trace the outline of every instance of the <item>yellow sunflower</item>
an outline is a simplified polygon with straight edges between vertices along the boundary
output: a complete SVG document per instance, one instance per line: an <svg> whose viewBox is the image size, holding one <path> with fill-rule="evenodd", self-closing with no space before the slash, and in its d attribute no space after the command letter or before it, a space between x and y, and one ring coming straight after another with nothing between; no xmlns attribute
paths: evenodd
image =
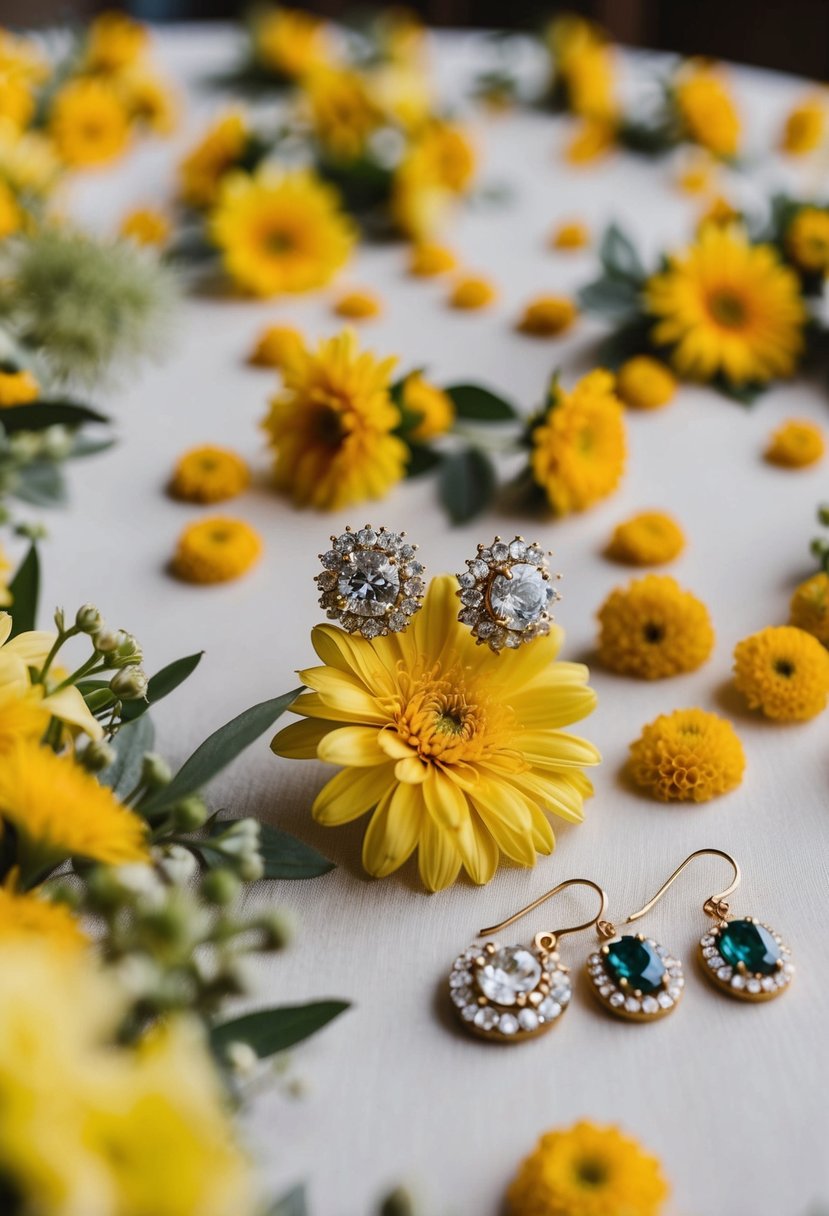
<svg viewBox="0 0 829 1216"><path fill-rule="evenodd" d="M126 150L130 140L130 122L126 109L116 89L104 80L95 78L78 78L64 85L56 94L49 121L49 130L59 155L66 165L75 168L89 167L108 163L120 157Z"/></svg>
<svg viewBox="0 0 829 1216"><path fill-rule="evenodd" d="M656 320L651 336L656 345L670 348L670 360L680 375L690 379L709 380L721 375L732 384L762 383L776 377L787 378L794 373L802 347L806 313L795 272L782 265L775 250L767 245L751 245L746 234L737 226L722 228L706 224L695 245L669 259L668 268L652 277L645 286L646 309Z"/></svg>
<svg viewBox="0 0 829 1216"><path fill-rule="evenodd" d="M423 606L408 631L369 641L324 624L312 630L312 643L323 665L299 673L311 692L300 695L292 708L308 720L282 730L271 743L277 755L321 760L345 766L318 794L312 809L317 821L328 826L344 824L372 811L363 846L363 864L369 873L382 878L400 867L417 850L421 881L432 892L451 885L462 867L476 884L490 881L502 855L514 863L531 868L538 853L551 853L555 843L547 812L577 823L583 818L583 799L593 791L582 769L600 762L595 746L560 729L590 714L597 702L584 665L555 661L563 638L559 628L519 649L498 655L477 646L471 632L457 622L457 580L445 575L431 581Z"/></svg>
<svg viewBox="0 0 829 1216"><path fill-rule="evenodd" d="M178 168L179 195L184 203L199 210L212 206L218 197L223 179L241 163L248 145L251 135L245 115L236 108L223 114L210 126L201 139L182 160Z"/></svg>
<svg viewBox="0 0 829 1216"><path fill-rule="evenodd" d="M0 119L6 120L19 130L26 128L32 119L37 105L37 89L49 76L49 69L40 49L31 38L15 36L9 30L0 28Z"/></svg>
<svg viewBox="0 0 829 1216"><path fill-rule="evenodd" d="M263 425L274 453L274 480L278 489L290 495L296 505L332 510L371 498L382 498L404 475L409 449L394 433L402 419L389 394L394 358L378 360L369 352L360 352L354 332L347 331L321 343L316 350L300 349L283 370L283 389L273 400Z"/></svg>
<svg viewBox="0 0 829 1216"><path fill-rule="evenodd" d="M232 279L242 287L260 296L272 296L283 293L308 291L325 285L348 260L356 236L351 223L340 210L337 195L331 188L304 171L282 172L267 168L252 176L241 173L231 175L222 186L217 206L210 218L210 236L221 251L225 268Z"/></svg>

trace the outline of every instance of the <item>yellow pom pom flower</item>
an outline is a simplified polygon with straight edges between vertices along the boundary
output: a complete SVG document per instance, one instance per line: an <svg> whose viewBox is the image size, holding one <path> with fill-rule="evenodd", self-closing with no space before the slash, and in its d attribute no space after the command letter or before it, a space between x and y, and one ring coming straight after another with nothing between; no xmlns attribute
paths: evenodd
<svg viewBox="0 0 829 1216"><path fill-rule="evenodd" d="M806 315L796 274L782 263L770 245L751 245L740 227L721 228L708 224L703 228L694 246L669 258L667 269L653 276L645 285L646 309L656 320L651 337L657 346L669 346L671 363L682 377L707 381L722 375L734 386L792 376L803 347L803 332Z"/></svg>
<svg viewBox="0 0 829 1216"><path fill-rule="evenodd" d="M334 313L341 318L358 321L372 319L378 317L382 311L382 303L380 298L377 294L365 289L358 289L345 292L334 304Z"/></svg>
<svg viewBox="0 0 829 1216"><path fill-rule="evenodd" d="M335 161L348 162L359 158L364 151L369 137L383 124L385 117L372 92L368 75L352 69L338 66L322 66L311 72L303 81L303 99L315 138L321 145L326 156Z"/></svg>
<svg viewBox="0 0 829 1216"><path fill-rule="evenodd" d="M531 470L534 481L545 493L551 508L558 516L583 510L611 494L616 488L622 476L626 460L626 440L623 411L614 391L614 379L610 373L597 369L581 379L569 392L557 387L554 406L548 411L542 424L534 428L532 436Z"/></svg>
<svg viewBox="0 0 829 1216"><path fill-rule="evenodd" d="M412 373L403 382L402 399L405 410L419 419L416 426L409 432L409 437L416 442L423 443L442 435L451 429L455 419L455 406L447 393L424 379L420 373Z"/></svg>
<svg viewBox="0 0 829 1216"><path fill-rule="evenodd" d="M90 943L79 922L66 905L53 902L35 893L19 893L6 886L0 889L0 947L5 947L11 940L34 945L40 942L47 942L63 952L71 953L86 950Z"/></svg>
<svg viewBox="0 0 829 1216"><path fill-rule="evenodd" d="M134 64L144 53L149 40L148 29L124 13L116 11L107 11L96 17L89 27L85 58L85 65L90 72L118 73Z"/></svg>
<svg viewBox="0 0 829 1216"><path fill-rule="evenodd" d="M290 496L296 506L311 506L324 510L336 510L361 501L383 497L404 476L409 448L393 433L402 419L389 394L395 358L378 360L369 352L360 351L354 332L346 331L319 344L315 351L302 351L284 370L284 388L273 400L263 425L274 454L274 481L277 488Z"/></svg>
<svg viewBox="0 0 829 1216"><path fill-rule="evenodd" d="M721 75L708 67L692 63L682 72L675 86L674 94L678 110L688 138L724 160L732 158L738 153L740 136L740 118L733 99Z"/></svg>
<svg viewBox="0 0 829 1216"><path fill-rule="evenodd" d="M557 336L570 328L578 316L578 310L574 302L568 297L546 295L535 298L527 304L517 325L519 331L532 336L543 337Z"/></svg>
<svg viewBox="0 0 829 1216"><path fill-rule="evenodd" d="M685 545L685 537L678 523L670 516L662 512L648 511L640 513L617 525L607 548L607 555L613 560L631 565L644 566L666 564L674 560L682 551Z"/></svg>
<svg viewBox="0 0 829 1216"><path fill-rule="evenodd" d="M785 233L785 243L786 249L793 262L803 271L825 275L829 272L829 211L815 207L802 207L795 214Z"/></svg>
<svg viewBox="0 0 829 1216"><path fill-rule="evenodd" d="M298 9L280 6L270 11L264 11L255 19L252 32L255 54L258 61L267 69L288 80L300 79L325 62L328 55L327 39L324 24L318 17Z"/></svg>
<svg viewBox="0 0 829 1216"><path fill-rule="evenodd" d="M602 665L615 672L644 679L660 679L696 670L710 657L714 643L714 633L708 611L704 604L691 593L682 589L673 577L650 574L610 593L598 612L600 628L598 651Z"/></svg>
<svg viewBox="0 0 829 1216"><path fill-rule="evenodd" d="M827 105L823 94L815 94L798 103L787 115L781 137L781 150L791 156L801 156L813 152L822 145L826 132Z"/></svg>
<svg viewBox="0 0 829 1216"><path fill-rule="evenodd" d="M745 757L742 745L731 723L715 714L692 707L661 715L644 727L641 737L630 745L629 773L635 783L663 802L704 802L737 788L741 782L745 767Z"/></svg>
<svg viewBox="0 0 829 1216"><path fill-rule="evenodd" d="M249 357L249 361L253 366L271 368L281 371L304 349L304 338L300 331L293 327L273 324L262 331Z"/></svg>
<svg viewBox="0 0 829 1216"><path fill-rule="evenodd" d="M119 235L140 245L162 249L168 244L172 230L171 221L167 214L157 208L143 207L131 210L122 219L119 230Z"/></svg>
<svg viewBox="0 0 829 1216"><path fill-rule="evenodd" d="M533 867L537 853L551 853L555 840L545 811L577 823L583 817L582 800L592 789L582 769L600 761L593 745L560 729L590 714L596 701L583 665L555 661L563 636L558 628L520 649L498 655L476 644L472 634L457 621L457 580L447 575L431 581L422 608L407 631L370 641L326 624L313 629L312 643L323 664L300 673L310 692L298 696L292 709L309 719L280 731L271 747L280 756L321 759L345 767L319 793L312 809L317 822L333 827L372 812L363 847L363 865L376 878L393 873L417 850L421 878L428 890L441 890L455 881L462 866L476 884L490 881L502 855L518 865Z"/></svg>
<svg viewBox="0 0 829 1216"><path fill-rule="evenodd" d="M590 242L590 232L588 226L580 221L574 220L560 223L553 231L550 240L550 247L560 251L573 251L585 248Z"/></svg>
<svg viewBox="0 0 829 1216"><path fill-rule="evenodd" d="M157 136L164 137L171 135L176 128L178 120L178 99L166 83L151 72L143 68L138 68L119 75L117 85L118 92L131 119Z"/></svg>
<svg viewBox="0 0 829 1216"><path fill-rule="evenodd" d="M816 464L823 458L825 451L825 440L821 428L816 424L808 420L790 419L781 425L772 435L766 450L765 457L768 462L787 468L802 468Z"/></svg>
<svg viewBox="0 0 829 1216"><path fill-rule="evenodd" d="M647 410L659 409L668 404L675 396L677 385L674 375L662 362L649 356L641 355L633 357L622 364L617 374L616 388L619 396L626 405L634 409Z"/></svg>
<svg viewBox="0 0 829 1216"><path fill-rule="evenodd" d="M582 1121L567 1130L550 1132L541 1137L534 1151L522 1163L507 1192L508 1216L657 1216L663 1211L669 1192L659 1161L644 1151L637 1142L617 1130Z"/></svg>
<svg viewBox="0 0 829 1216"><path fill-rule="evenodd" d="M194 523L186 527L179 538L172 562L172 572L182 580L193 583L208 584L230 581L240 577L251 569L261 557L263 545L259 534L248 524L240 520L219 516L214 516Z"/></svg>
<svg viewBox="0 0 829 1216"><path fill-rule="evenodd" d="M102 78L79 78L70 81L59 89L53 103L49 120L49 131L59 155L65 164L73 168L82 168L106 164L120 157L126 150L130 141L130 126L128 114L116 90Z"/></svg>
<svg viewBox="0 0 829 1216"><path fill-rule="evenodd" d="M12 371L4 370L0 365L0 409L13 407L30 403L36 401L40 395L40 386L34 375L26 369Z"/></svg>
<svg viewBox="0 0 829 1216"><path fill-rule="evenodd" d="M814 636L824 645L829 647L829 573L820 572L799 585L796 589L790 603L790 624Z"/></svg>
<svg viewBox="0 0 829 1216"><path fill-rule="evenodd" d="M178 168L179 195L184 203L196 209L204 209L213 205L217 200L223 179L241 163L250 140L251 135L245 115L240 110L230 110L219 117L205 133L199 142L183 159Z"/></svg>
<svg viewBox="0 0 829 1216"><path fill-rule="evenodd" d="M433 242L423 241L414 244L411 250L408 266L408 271L412 276L427 278L447 273L455 269L457 265L457 259L452 250L445 246Z"/></svg>
<svg viewBox="0 0 829 1216"><path fill-rule="evenodd" d="M253 177L240 173L231 175L222 186L217 207L210 217L209 228L212 239L221 252L225 268L231 279L245 289L261 296L309 291L327 284L349 258L356 237L351 223L340 210L337 193L305 171L285 172L263 167Z"/></svg>
<svg viewBox="0 0 829 1216"><path fill-rule="evenodd" d="M238 455L230 450L210 445L204 445L187 452L177 462L170 484L170 492L174 497L187 501L199 503L215 503L231 499L242 493L250 484L250 471L246 462Z"/></svg>
<svg viewBox="0 0 829 1216"><path fill-rule="evenodd" d="M477 275L468 275L458 280L453 287L449 297L449 303L452 308L459 310L481 310L491 305L497 299L497 291L493 283L487 278Z"/></svg>
<svg viewBox="0 0 829 1216"><path fill-rule="evenodd" d="M734 683L753 709L760 709L767 717L781 721L803 721L813 718L824 710L829 696L829 654L812 634L792 626L774 626L761 630L737 644L734 653Z"/></svg>

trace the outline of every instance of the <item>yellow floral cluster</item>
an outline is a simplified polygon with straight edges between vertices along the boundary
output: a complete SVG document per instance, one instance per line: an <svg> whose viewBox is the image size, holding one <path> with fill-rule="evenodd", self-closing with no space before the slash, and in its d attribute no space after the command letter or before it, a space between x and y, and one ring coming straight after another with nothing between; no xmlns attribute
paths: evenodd
<svg viewBox="0 0 829 1216"><path fill-rule="evenodd" d="M653 794L658 800L666 802L702 802L730 791L740 785L745 767L745 757L741 743L731 723L712 713L693 708L662 715L644 728L641 737L630 746L629 772L635 783Z"/></svg>
<svg viewBox="0 0 829 1216"><path fill-rule="evenodd" d="M707 607L695 596L685 590L670 576L646 575L623 588L618 588L609 595L599 610L600 629L598 651L601 663L613 672L645 679L660 679L695 670L708 660L714 645L714 633Z"/></svg>
<svg viewBox="0 0 829 1216"><path fill-rule="evenodd" d="M829 695L829 653L812 634L794 626L771 626L739 642L734 653L734 683L752 708L761 710L766 717L781 721L804 721L815 717L825 709Z"/></svg>

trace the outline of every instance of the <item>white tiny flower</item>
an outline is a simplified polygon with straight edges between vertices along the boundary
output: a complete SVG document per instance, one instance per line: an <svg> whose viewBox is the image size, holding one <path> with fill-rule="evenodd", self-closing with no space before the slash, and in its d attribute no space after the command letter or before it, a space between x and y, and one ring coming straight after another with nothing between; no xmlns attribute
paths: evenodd
<svg viewBox="0 0 829 1216"><path fill-rule="evenodd" d="M254 1070L258 1062L258 1057L255 1051L248 1043L237 1041L228 1044L224 1053L228 1064L239 1076L249 1076Z"/></svg>
<svg viewBox="0 0 829 1216"><path fill-rule="evenodd" d="M154 854L162 871L169 880L177 885L184 885L193 879L198 869L198 864L192 852L184 846L173 844L154 850Z"/></svg>

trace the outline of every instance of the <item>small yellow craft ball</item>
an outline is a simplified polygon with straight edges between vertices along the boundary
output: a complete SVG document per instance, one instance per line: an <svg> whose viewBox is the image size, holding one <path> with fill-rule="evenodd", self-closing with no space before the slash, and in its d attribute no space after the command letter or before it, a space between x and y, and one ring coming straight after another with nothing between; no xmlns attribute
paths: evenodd
<svg viewBox="0 0 829 1216"><path fill-rule="evenodd" d="M813 635L793 626L773 626L760 631L738 643L734 652L734 683L753 709L760 709L767 717L781 721L803 721L813 718L824 710L829 696L829 654Z"/></svg>
<svg viewBox="0 0 829 1216"><path fill-rule="evenodd" d="M561 251L570 251L584 249L590 243L590 231L586 224L579 221L567 221L558 225L554 230L550 239L550 246L554 249Z"/></svg>
<svg viewBox="0 0 829 1216"><path fill-rule="evenodd" d="M520 332L537 337L550 337L559 335L571 327L578 314L576 306L570 298L558 296L539 296L527 304L517 326Z"/></svg>
<svg viewBox="0 0 829 1216"><path fill-rule="evenodd" d="M598 646L599 659L605 667L620 674L646 679L660 679L696 670L709 658L714 644L714 633L707 607L691 593L682 589L673 577L650 574L610 593L599 611L600 632Z"/></svg>
<svg viewBox="0 0 829 1216"><path fill-rule="evenodd" d="M789 468L801 468L810 466L821 460L825 451L825 441L821 428L809 420L792 420L786 422L773 433L765 453L766 461L779 466Z"/></svg>
<svg viewBox="0 0 829 1216"><path fill-rule="evenodd" d="M449 303L451 307L460 310L479 310L487 307L497 299L497 292L493 284L487 279L481 276L467 276L457 281L450 294Z"/></svg>
<svg viewBox="0 0 829 1216"><path fill-rule="evenodd" d="M663 802L704 802L736 788L741 782L745 767L745 756L742 745L731 723L715 714L696 708L677 710L669 714L661 715L644 727L640 738L630 745L629 773L635 783Z"/></svg>
<svg viewBox="0 0 829 1216"><path fill-rule="evenodd" d="M36 378L28 370L8 371L0 371L0 408L5 408L28 404L38 399L40 392L40 387Z"/></svg>
<svg viewBox="0 0 829 1216"><path fill-rule="evenodd" d="M787 251L794 262L802 270L810 273L825 275L829 269L829 211L815 207L803 207L796 214L789 225L785 235L785 243Z"/></svg>
<svg viewBox="0 0 829 1216"><path fill-rule="evenodd" d="M169 217L162 211L152 208L137 208L126 214L120 223L119 233L122 238L129 239L142 246L162 248L168 244L172 229Z"/></svg>
<svg viewBox="0 0 829 1216"><path fill-rule="evenodd" d="M665 513L650 511L640 513L617 525L607 549L607 556L616 561L636 566L662 565L673 561L682 551L685 545L685 538L681 528L674 519Z"/></svg>
<svg viewBox="0 0 829 1216"><path fill-rule="evenodd" d="M454 404L448 394L424 379L419 373L413 373L406 378L403 385L403 404L407 412L417 416L419 420L409 436L413 441L423 443L446 433L452 426L455 416Z"/></svg>
<svg viewBox="0 0 829 1216"><path fill-rule="evenodd" d="M336 302L333 310L336 315L345 319L360 321L378 317L382 311L382 304L380 298L375 294L367 290L353 290L342 295Z"/></svg>
<svg viewBox="0 0 829 1216"><path fill-rule="evenodd" d="M649 356L642 355L633 357L622 364L618 371L616 383L617 393L624 403L631 408L643 410L655 410L665 406L673 399L677 388L677 381L670 369L660 361Z"/></svg>
<svg viewBox="0 0 829 1216"><path fill-rule="evenodd" d="M249 357L250 364L257 367L271 368L281 371L304 349L304 340L300 331L290 326L272 325L262 331Z"/></svg>
<svg viewBox="0 0 829 1216"><path fill-rule="evenodd" d="M262 541L258 533L241 519L229 519L219 514L207 519L201 519L184 530L179 538L172 564L173 573L188 583L225 583L246 573L262 556Z"/></svg>
<svg viewBox="0 0 829 1216"><path fill-rule="evenodd" d="M824 645L829 647L829 573L820 572L799 585L794 592L790 604L790 624L809 633Z"/></svg>
<svg viewBox="0 0 829 1216"><path fill-rule="evenodd" d="M427 242L422 242L414 245L411 251L408 267L409 274L415 277L429 278L438 276L456 269L458 263L455 255L452 250L445 246L439 244Z"/></svg>
<svg viewBox="0 0 829 1216"><path fill-rule="evenodd" d="M236 497L248 487L250 480L250 471L245 461L233 451L209 445L205 445L184 453L177 463L170 484L170 492L174 497L187 501L199 503L215 503Z"/></svg>

